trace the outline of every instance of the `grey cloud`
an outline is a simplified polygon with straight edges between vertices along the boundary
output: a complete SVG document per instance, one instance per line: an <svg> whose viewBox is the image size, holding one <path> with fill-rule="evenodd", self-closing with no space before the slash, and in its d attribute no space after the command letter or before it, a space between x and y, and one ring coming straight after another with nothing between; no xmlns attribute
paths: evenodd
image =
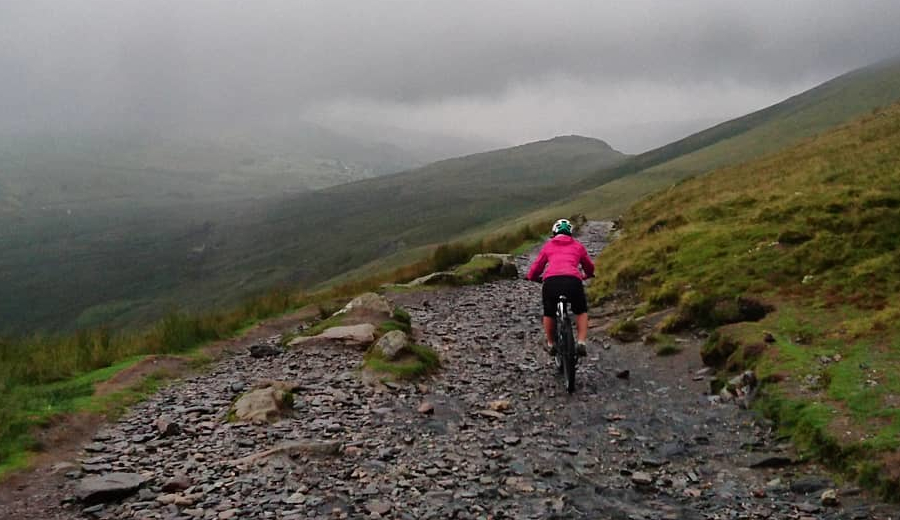
<svg viewBox="0 0 900 520"><path fill-rule="evenodd" d="M699 85L734 86L779 95L799 85L809 85L844 71L900 52L900 36L894 27L900 18L900 3L886 0L855 1L817 0L736 2L715 0L602 2L598 1L543 2L534 0L374 1L283 1L231 2L208 0L96 0L89 2L0 0L0 110L5 115L0 128L36 123L104 126L121 122L159 124L215 124L221 121L263 121L275 117L298 116L338 102L371 104L439 114L441 105L477 102L487 113L508 105L518 88L545 89L561 78L582 86L596 85L598 93L633 84L656 84L659 92L689 89ZM631 100L632 105L643 107L637 118L646 122L656 109L653 100ZM607 107L600 103L584 108L602 118ZM740 111L759 96L729 105ZM521 123L529 127L528 106L522 105ZM722 114L685 114L689 120ZM555 95L564 97L573 93L558 89Z"/></svg>

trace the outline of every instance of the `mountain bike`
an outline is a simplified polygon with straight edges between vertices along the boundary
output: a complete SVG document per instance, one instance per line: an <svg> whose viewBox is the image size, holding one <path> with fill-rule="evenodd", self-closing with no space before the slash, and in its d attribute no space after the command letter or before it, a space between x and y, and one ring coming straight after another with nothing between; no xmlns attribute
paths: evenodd
<svg viewBox="0 0 900 520"><path fill-rule="evenodd" d="M578 356L577 355L571 319L568 312L568 303L566 297L561 294L557 303L556 313L555 336L555 362L559 372L563 374L565 382L566 389L568 393L573 393L575 388L575 375Z"/></svg>

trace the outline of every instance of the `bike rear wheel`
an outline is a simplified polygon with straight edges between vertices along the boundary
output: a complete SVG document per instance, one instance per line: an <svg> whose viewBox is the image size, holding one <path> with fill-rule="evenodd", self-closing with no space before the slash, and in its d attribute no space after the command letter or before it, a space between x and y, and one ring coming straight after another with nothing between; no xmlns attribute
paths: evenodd
<svg viewBox="0 0 900 520"><path fill-rule="evenodd" d="M561 365L561 372L563 373L567 392L572 394L575 389L575 377L577 358L576 348L574 338L571 321L564 318L558 326L559 333L558 352L558 364Z"/></svg>

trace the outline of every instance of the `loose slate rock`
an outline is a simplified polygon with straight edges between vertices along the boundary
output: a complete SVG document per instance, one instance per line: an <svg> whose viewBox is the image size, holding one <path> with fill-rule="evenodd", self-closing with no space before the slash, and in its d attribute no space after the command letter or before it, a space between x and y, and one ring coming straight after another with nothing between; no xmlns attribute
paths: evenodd
<svg viewBox="0 0 900 520"><path fill-rule="evenodd" d="M155 426L161 437L168 437L180 434L182 430L179 424L167 417L163 416L158 418L155 422Z"/></svg>
<svg viewBox="0 0 900 520"><path fill-rule="evenodd" d="M391 510L391 504L382 501L374 500L366 503L366 509L371 513L381 515L385 514Z"/></svg>
<svg viewBox="0 0 900 520"><path fill-rule="evenodd" d="M648 473L639 471L632 474L631 480L634 484L640 486L649 486L653 481L652 476Z"/></svg>
<svg viewBox="0 0 900 520"><path fill-rule="evenodd" d="M176 491L182 491L191 487L192 483L191 479L187 476L183 474L179 474L168 480L162 487L162 490L168 493Z"/></svg>
<svg viewBox="0 0 900 520"><path fill-rule="evenodd" d="M144 484L145 480L141 475L134 473L113 472L100 476L87 477L81 480L76 490L75 495L81 502L91 505L115 501L133 495Z"/></svg>
<svg viewBox="0 0 900 520"><path fill-rule="evenodd" d="M751 468L757 469L758 468L780 468L788 466L794 463L794 460L790 457L782 454L764 453L753 457L748 465Z"/></svg>
<svg viewBox="0 0 900 520"><path fill-rule="evenodd" d="M791 483L790 487L791 491L800 494L808 494L832 487L834 484L831 480L825 477L817 476L806 476L798 479Z"/></svg>
<svg viewBox="0 0 900 520"><path fill-rule="evenodd" d="M271 345L265 344L257 344L249 347L250 356L257 359L276 356L282 353L278 348Z"/></svg>
<svg viewBox="0 0 900 520"><path fill-rule="evenodd" d="M835 507L841 504L837 494L836 490L832 489L828 489L823 492L821 496L821 501L822 505L829 507Z"/></svg>

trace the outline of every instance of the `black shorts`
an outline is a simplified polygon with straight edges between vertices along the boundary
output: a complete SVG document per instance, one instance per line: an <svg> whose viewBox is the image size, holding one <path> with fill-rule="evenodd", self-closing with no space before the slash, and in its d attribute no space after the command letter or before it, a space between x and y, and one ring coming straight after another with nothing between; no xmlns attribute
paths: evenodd
<svg viewBox="0 0 900 520"><path fill-rule="evenodd" d="M543 280L542 291L543 315L547 317L556 317L556 306L560 295L566 296L573 314L578 315L587 312L587 303L582 280L574 276L554 276Z"/></svg>

